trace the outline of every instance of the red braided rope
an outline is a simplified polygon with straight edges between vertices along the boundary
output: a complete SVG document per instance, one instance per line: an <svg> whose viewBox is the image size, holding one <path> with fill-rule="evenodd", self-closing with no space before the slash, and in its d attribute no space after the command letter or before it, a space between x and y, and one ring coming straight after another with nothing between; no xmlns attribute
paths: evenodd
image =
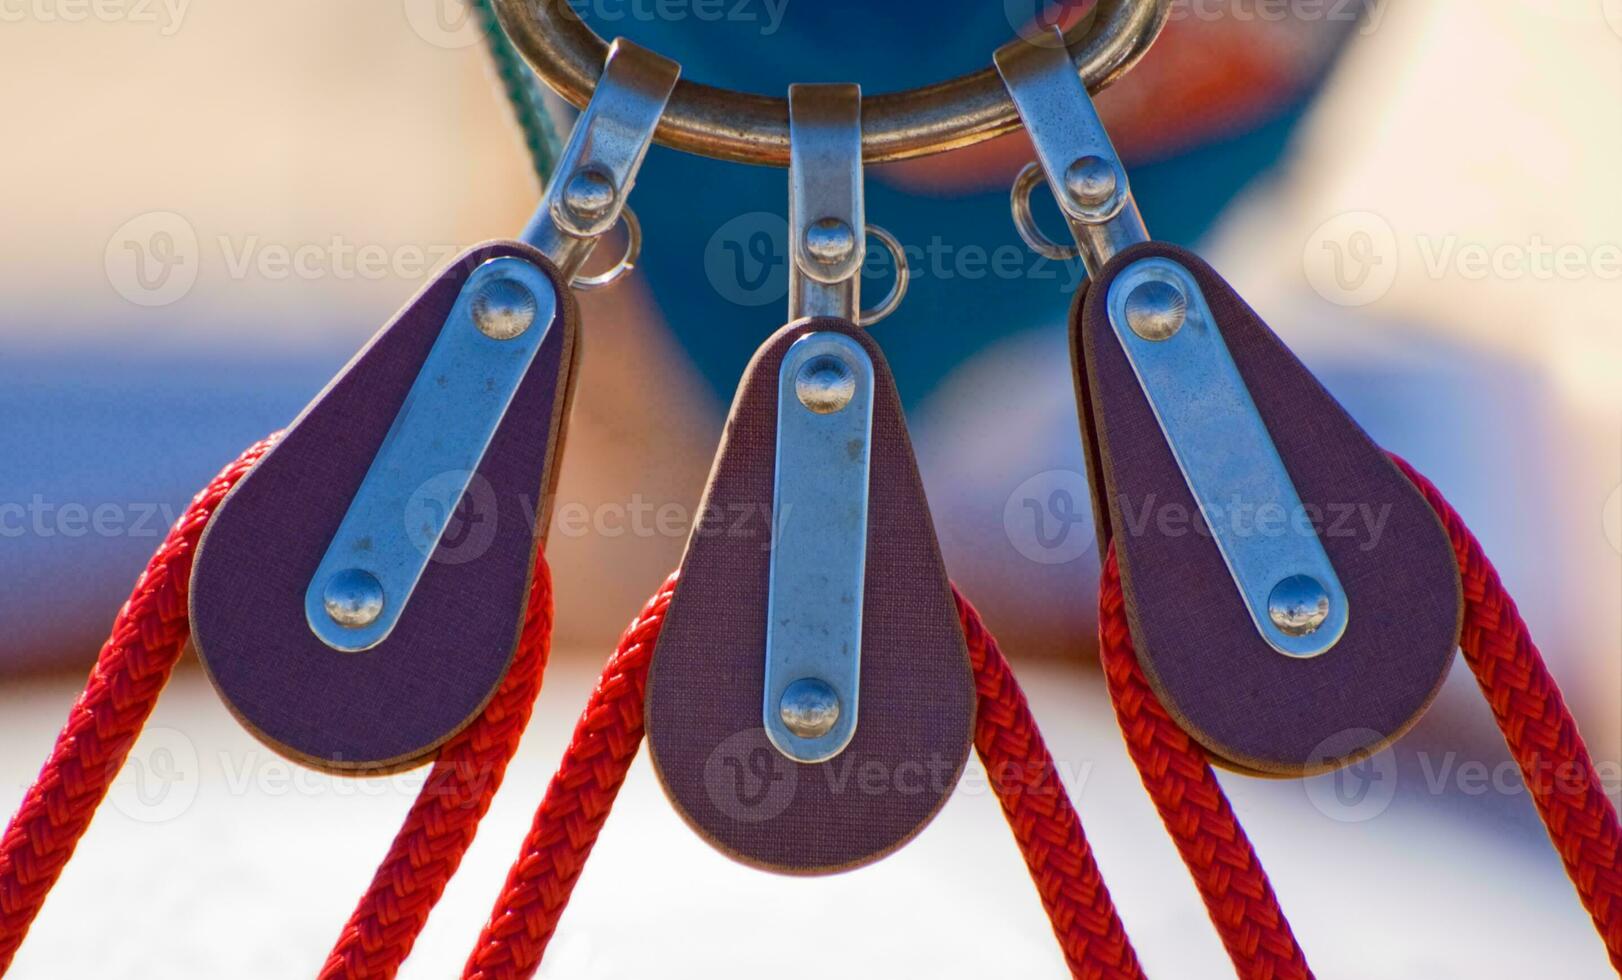
<svg viewBox="0 0 1622 980"><path fill-rule="evenodd" d="M1207 760L1206 752L1174 721L1151 690L1133 651L1113 544L1105 560L1100 593L1100 651L1108 689L1133 762L1199 890L1222 941L1242 978L1253 980L1313 977L1296 941L1261 864Z"/></svg>
<svg viewBox="0 0 1622 980"><path fill-rule="evenodd" d="M1420 490L1445 525L1460 567L1465 605L1461 647L1526 782L1540 816L1588 913L1606 946L1612 966L1622 973L1622 829L1576 724L1525 623L1480 544L1437 488L1406 462L1394 456L1396 464Z"/></svg>
<svg viewBox="0 0 1622 980"><path fill-rule="evenodd" d="M273 436L249 449L198 494L155 554L114 623L112 632L49 758L0 841L0 975L4 973L147 720L188 639L187 592L197 539L225 495L275 442ZM538 553L529 604L514 665L482 715L442 749L402 828L326 963L321 977L393 977L470 844L509 763L530 714L548 654L552 615L550 573Z"/></svg>
<svg viewBox="0 0 1622 980"><path fill-rule="evenodd" d="M1465 608L1461 647L1522 772L1544 824L1619 973L1622 964L1622 830L1575 724L1524 622L1479 543L1436 488L1401 459L1392 458L1424 495L1447 529L1461 571ZM1117 565L1111 548L1101 584L1101 649L1110 690L1132 757L1203 898L1234 963L1243 977L1305 976L1306 967L1258 859L1244 835L1200 748L1176 725L1148 687L1132 649Z"/></svg>
<svg viewBox="0 0 1622 980"><path fill-rule="evenodd" d="M975 609L954 589L978 690L975 745L1046 910L1074 978L1123 978L1144 976L1092 854L1077 813L1057 775L1056 765L1040 734L1025 697L1004 656Z"/></svg>
<svg viewBox="0 0 1622 980"><path fill-rule="evenodd" d="M222 498L273 444L274 436L255 445L213 479L191 502L151 559L117 616L84 690L73 707L49 757L0 840L0 974L4 973L146 722L188 639L187 595L192 561L200 534Z"/></svg>
<svg viewBox="0 0 1622 980"><path fill-rule="evenodd" d="M463 975L464 980L516 980L534 975L643 738L643 700L648 667L677 579L673 574L627 629L591 697ZM1002 654L971 605L956 596L980 696L975 742L1075 978L1141 978L1143 973L1112 904L1077 817L1020 690Z"/></svg>
<svg viewBox="0 0 1622 980"><path fill-rule="evenodd" d="M536 969L642 742L645 685L649 663L677 580L673 573L627 627L580 716L564 758L549 785L473 953L464 968L464 977L493 978L529 977Z"/></svg>
<svg viewBox="0 0 1622 980"><path fill-rule="evenodd" d="M550 571L539 550L517 655L503 682L476 721L441 749L426 781L370 885L342 932L319 976L323 980L394 977L477 833L532 713L549 654L553 612Z"/></svg>

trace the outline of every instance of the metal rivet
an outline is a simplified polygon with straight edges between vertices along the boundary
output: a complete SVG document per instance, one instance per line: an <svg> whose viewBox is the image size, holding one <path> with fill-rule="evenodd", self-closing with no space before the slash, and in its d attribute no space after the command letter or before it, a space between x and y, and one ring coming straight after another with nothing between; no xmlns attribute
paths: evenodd
<svg viewBox="0 0 1622 980"><path fill-rule="evenodd" d="M820 355L809 359L802 365L795 379L796 393L801 403L812 412L825 415L838 412L846 407L854 397L856 386L855 374L845 361L833 355Z"/></svg>
<svg viewBox="0 0 1622 980"><path fill-rule="evenodd" d="M814 260L825 265L835 265L849 258L857 246L851 226L842 219L827 216L814 222L806 228L804 245L807 253Z"/></svg>
<svg viewBox="0 0 1622 980"><path fill-rule="evenodd" d="M1294 575L1276 584L1269 597L1268 604L1269 617L1279 630L1291 637L1302 637L1312 634L1324 624L1330 612L1330 600L1327 590L1318 580L1306 575Z"/></svg>
<svg viewBox="0 0 1622 980"><path fill-rule="evenodd" d="M563 188L562 205L578 220L589 222L601 218L611 210L617 198L617 192L611 177L599 169L589 167L577 171Z"/></svg>
<svg viewBox="0 0 1622 980"><path fill-rule="evenodd" d="M1148 280L1139 285L1129 294L1125 303L1125 313L1129 326L1136 335L1148 341L1164 341L1175 335L1187 321L1188 297L1177 285L1161 280Z"/></svg>
<svg viewBox="0 0 1622 980"><path fill-rule="evenodd" d="M1086 156L1072 162L1064 174L1064 185L1068 194L1073 201L1084 207L1097 207L1106 203L1115 195L1118 185L1118 178L1115 168L1106 160L1098 156Z"/></svg>
<svg viewBox="0 0 1622 980"><path fill-rule="evenodd" d="M791 733L802 739L816 739L828 734L837 722L840 715L840 702L833 689L825 682L812 678L803 678L793 682L786 687L780 700L779 713L781 720Z"/></svg>
<svg viewBox="0 0 1622 980"><path fill-rule="evenodd" d="M328 615L335 623L346 628L357 629L370 625L381 615L385 599L382 585L376 576L364 570L351 568L337 573L329 580L323 594L324 607Z"/></svg>
<svg viewBox="0 0 1622 980"><path fill-rule="evenodd" d="M471 307L474 323L481 332L495 340L511 340L523 334L534 322L537 309L536 297L527 286L511 278L493 278L481 285Z"/></svg>

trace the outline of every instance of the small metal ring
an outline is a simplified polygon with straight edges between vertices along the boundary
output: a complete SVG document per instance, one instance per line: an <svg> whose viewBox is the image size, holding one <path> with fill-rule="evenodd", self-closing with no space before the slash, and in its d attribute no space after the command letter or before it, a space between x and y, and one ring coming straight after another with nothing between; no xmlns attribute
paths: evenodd
<svg viewBox="0 0 1622 980"><path fill-rule="evenodd" d="M1033 251L1046 258L1057 261L1068 261L1080 257L1080 251L1075 245L1062 245L1049 238L1037 225L1031 207L1031 195L1035 187L1046 179L1041 167L1037 162L1030 162L1022 169L1016 178L1011 191L1011 212L1016 229L1022 239Z"/></svg>
<svg viewBox="0 0 1622 980"><path fill-rule="evenodd" d="M863 103L863 158L868 164L918 157L977 143L1017 129L1021 120L998 74L990 67L949 80L901 92L873 95ZM786 167L789 157L788 105L785 99L716 88L683 79L678 82L654 138L662 145L719 159ZM495 0L495 9L503 29L535 72L565 99L580 108L588 103L607 56L608 44L580 19L570 0ZM1169 16L1172 0L1098 0L1092 13L1066 34L1066 45L1090 91L1101 91L1132 67L1151 46Z"/></svg>
<svg viewBox="0 0 1622 980"><path fill-rule="evenodd" d="M631 208L627 206L621 210L621 221L626 228L627 240L625 251L615 265L602 273L588 276L578 274L570 281L571 288L578 292L589 292L606 287L622 278L636 267L642 248L642 233L639 221Z"/></svg>
<svg viewBox="0 0 1622 980"><path fill-rule="evenodd" d="M860 327L871 327L889 316L897 309L907 293L910 283L910 267L903 246L896 237L881 227L869 223L866 230L870 236L877 239L891 255L895 266L895 278L890 290L878 306L860 311L857 322Z"/></svg>

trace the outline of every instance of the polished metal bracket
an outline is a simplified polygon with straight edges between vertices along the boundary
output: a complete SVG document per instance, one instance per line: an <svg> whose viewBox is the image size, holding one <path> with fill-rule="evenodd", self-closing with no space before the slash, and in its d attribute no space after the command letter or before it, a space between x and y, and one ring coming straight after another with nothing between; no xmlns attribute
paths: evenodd
<svg viewBox="0 0 1622 980"><path fill-rule="evenodd" d="M640 227L625 203L680 73L680 65L622 38L611 44L603 72L591 102L579 117L540 205L520 237L548 256L577 290L595 288L613 281L633 267L640 247ZM574 278L597 243L623 216L630 239L625 257L606 275L582 279Z"/></svg>
<svg viewBox="0 0 1622 980"><path fill-rule="evenodd" d="M384 641L395 627L558 312L560 298L546 273L519 257L503 257L484 263L467 280L309 585L305 605L309 626L329 647L346 652L365 651ZM551 183L521 237L548 257L576 291L607 285L632 269L640 246L640 229L625 202L680 72L679 65L622 39L611 45L595 97L579 118ZM626 255L608 273L590 278L577 275L600 238L623 218L629 235Z"/></svg>
<svg viewBox="0 0 1622 980"><path fill-rule="evenodd" d="M1277 651L1291 657L1308 658L1326 653L1344 635L1350 614L1347 596L1193 275L1178 262L1156 256L1133 263L1114 278L1107 297L1109 319L1260 635Z"/></svg>
<svg viewBox="0 0 1622 980"><path fill-rule="evenodd" d="M305 607L310 628L328 647L347 652L364 651L381 643L393 630L470 484L515 395L555 321L559 303L551 278L530 262L511 256L488 260L469 275L307 589Z"/></svg>
<svg viewBox="0 0 1622 980"><path fill-rule="evenodd" d="M1038 162L1027 166L1016 181L1013 202L1017 227L1035 251L1057 258L1074 258L1078 252L1091 275L1097 275L1110 258L1128 246L1147 241L1148 235L1133 197L1127 173L1104 128L1086 87L1079 77L1057 27L1050 36L1016 39L998 50L993 58L1037 152ZM1030 212L1029 193L1044 175L1077 243L1074 250L1053 244L1037 231Z"/></svg>
<svg viewBox="0 0 1622 980"><path fill-rule="evenodd" d="M1300 658L1319 656L1334 646L1345 632L1349 613L1346 596L1199 287L1188 270L1168 259L1138 261L1113 279L1107 299L1110 321L1261 636L1279 653ZM1013 188L1015 225L1032 249L1054 258L1080 257L1094 279L1120 251L1149 240L1126 173L1056 27L1048 35L1019 39L998 50L994 59L1036 149L1038 159L1021 173ZM1043 174L1070 227L1075 248L1055 245L1035 227L1028 196ZM1282 533L1261 533L1245 513L1278 515L1285 521Z"/></svg>
<svg viewBox="0 0 1622 980"><path fill-rule="evenodd" d="M789 246L792 258L789 281L791 319L809 316L839 317L854 323L859 319L861 270L865 257L866 228L861 150L861 91L858 85L790 85Z"/></svg>
<svg viewBox="0 0 1622 980"><path fill-rule="evenodd" d="M871 358L858 342L839 332L813 332L796 340L783 359L779 379L773 530L766 636L763 720L769 739L786 757L802 763L822 762L839 754L854 736L858 715L875 371Z"/></svg>
<svg viewBox="0 0 1622 980"><path fill-rule="evenodd" d="M791 148L789 171L789 237L790 241L789 302L791 319L814 316L837 317L865 327L880 321L896 310L907 292L911 276L904 248L894 236L878 226L866 224L861 151L861 87L848 84L794 84L789 89ZM892 256L896 276L891 289L876 307L864 311L859 302L867 235L872 234Z"/></svg>

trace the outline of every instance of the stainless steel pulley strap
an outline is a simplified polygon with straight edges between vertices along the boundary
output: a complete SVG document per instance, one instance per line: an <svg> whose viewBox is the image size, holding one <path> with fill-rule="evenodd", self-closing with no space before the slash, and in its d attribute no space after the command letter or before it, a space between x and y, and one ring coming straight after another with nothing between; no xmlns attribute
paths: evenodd
<svg viewBox="0 0 1622 980"><path fill-rule="evenodd" d="M1345 633L1349 612L1347 597L1267 428L1225 342L1216 317L1190 271L1169 259L1138 260L1114 276L1107 286L1109 320L1260 635L1280 654L1307 659L1328 652ZM1025 38L1000 48L994 59L1030 134L1037 158L1016 183L1015 222L1029 222L1030 173L1045 175L1091 278L1103 277L1117 254L1149 240L1123 165L1086 90L1077 81L1055 29L1048 44ZM1260 534L1219 518L1226 509L1287 515L1292 521L1282 534ZM1030 241L1034 234L1022 223L1020 232Z"/></svg>
<svg viewBox="0 0 1622 980"><path fill-rule="evenodd" d="M910 90L873 96L864 102L863 158L870 163L918 157L976 143L1018 129L1019 117L995 70L986 68L957 78ZM789 164L788 107L784 99L715 88L683 79L676 87L654 139L660 144L714 158L778 166ZM608 45L577 15L569 0L494 0L499 20L519 51L543 80L575 106L586 106L602 71ZM1098 0L1092 15L1072 29L1065 42L1088 89L1101 91L1133 66L1150 47L1168 18L1172 0Z"/></svg>
<svg viewBox="0 0 1622 980"><path fill-rule="evenodd" d="M623 39L618 39L606 51L601 77L593 100L581 114L540 204L521 237L547 255L581 291L605 285L631 269L640 248L640 227L626 202L657 125L680 74L680 65ZM582 278L576 275L602 236L623 219L629 238L626 256L607 275Z"/></svg>

